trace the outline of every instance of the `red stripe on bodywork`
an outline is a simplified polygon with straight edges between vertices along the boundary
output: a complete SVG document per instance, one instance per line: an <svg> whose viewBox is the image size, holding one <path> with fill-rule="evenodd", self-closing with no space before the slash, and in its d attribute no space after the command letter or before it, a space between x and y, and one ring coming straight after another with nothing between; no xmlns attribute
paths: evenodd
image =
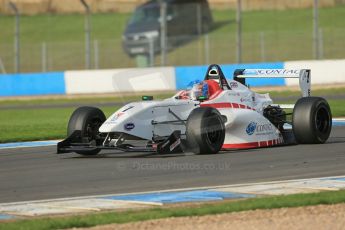
<svg viewBox="0 0 345 230"><path fill-rule="evenodd" d="M235 103L232 103L233 108L240 108L239 104Z"/></svg>
<svg viewBox="0 0 345 230"><path fill-rule="evenodd" d="M232 108L232 105L229 103L221 103L205 104L201 103L200 105L201 107L205 107L220 108Z"/></svg>
<svg viewBox="0 0 345 230"><path fill-rule="evenodd" d="M222 149L247 149L251 148L266 147L272 146L280 144L277 140L278 139L274 139L274 140L263 141L259 142L250 142L246 143L230 144L223 144Z"/></svg>
<svg viewBox="0 0 345 230"><path fill-rule="evenodd" d="M245 105L236 103L214 103L210 104L206 103L201 103L200 106L203 107L221 108L232 108L247 109L256 111L255 110L255 109Z"/></svg>
<svg viewBox="0 0 345 230"><path fill-rule="evenodd" d="M260 147L267 147L268 145L267 146L267 141L261 141L260 143Z"/></svg>
<svg viewBox="0 0 345 230"><path fill-rule="evenodd" d="M231 144L223 144L222 149L240 149L255 148L259 147L258 142L249 142L251 143L247 143Z"/></svg>

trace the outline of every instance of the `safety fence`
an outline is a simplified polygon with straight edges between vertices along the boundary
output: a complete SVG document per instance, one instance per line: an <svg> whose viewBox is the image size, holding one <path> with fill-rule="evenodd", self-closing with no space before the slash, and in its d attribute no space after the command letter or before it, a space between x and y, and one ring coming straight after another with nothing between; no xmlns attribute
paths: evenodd
<svg viewBox="0 0 345 230"><path fill-rule="evenodd" d="M302 31L294 33L259 32L249 32L243 34L243 48L242 59L244 63L249 62L275 62L281 60L296 60L313 59L313 52L311 32ZM209 34L211 35L175 37L168 40L168 49L164 66L194 65L203 65L209 63L236 63L236 42L235 35L225 34L221 35L217 34ZM61 71L72 69L85 69L85 44L82 42L74 42L43 42L39 44L22 44L21 49L21 64L20 68L22 72L38 72ZM130 57L122 50L122 41L119 39L115 40L94 40L91 45L90 60L90 69L97 69L130 68L136 67L152 66L162 66L160 54L155 46L150 46L150 40L143 41L142 47L147 47L149 57L141 63L139 59L134 57ZM339 59L344 58L345 48L345 29L329 29L323 31L323 36L320 51L321 59ZM6 44L0 44L0 73L9 73L14 72L15 66L15 57L12 44Z"/></svg>

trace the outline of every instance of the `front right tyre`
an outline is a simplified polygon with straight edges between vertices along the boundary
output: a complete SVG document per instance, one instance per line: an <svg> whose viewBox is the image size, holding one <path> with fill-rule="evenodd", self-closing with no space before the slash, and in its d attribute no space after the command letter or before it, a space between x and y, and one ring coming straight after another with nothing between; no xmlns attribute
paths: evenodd
<svg viewBox="0 0 345 230"><path fill-rule="evenodd" d="M297 143L302 144L318 144L325 143L329 137L331 132L332 126L332 116L329 104L327 102L324 98L318 97L303 97L298 100L295 105L293 112L292 122L293 132Z"/></svg>

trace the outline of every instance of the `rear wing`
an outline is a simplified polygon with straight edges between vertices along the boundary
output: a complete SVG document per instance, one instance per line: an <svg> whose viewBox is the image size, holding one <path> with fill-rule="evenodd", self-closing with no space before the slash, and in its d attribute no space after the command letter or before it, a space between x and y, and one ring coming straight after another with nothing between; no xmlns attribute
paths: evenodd
<svg viewBox="0 0 345 230"><path fill-rule="evenodd" d="M245 78L298 78L299 80L299 85L302 92L303 97L307 97L310 96L311 92L311 70L309 69L236 69L234 73L234 80L235 80L245 85Z"/></svg>

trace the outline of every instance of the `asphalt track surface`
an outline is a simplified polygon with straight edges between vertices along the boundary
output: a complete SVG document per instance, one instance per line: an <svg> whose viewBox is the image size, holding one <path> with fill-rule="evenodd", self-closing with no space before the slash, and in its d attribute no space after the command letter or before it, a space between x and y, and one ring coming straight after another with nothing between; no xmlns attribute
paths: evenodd
<svg viewBox="0 0 345 230"><path fill-rule="evenodd" d="M103 152L99 155L94 157L84 157L73 153L69 154L57 155L55 146L34 148L8 149L0 150L0 203L92 195L99 195L149 191L206 186L211 186L290 179L296 179L329 176L345 175L345 127L334 127L329 141L322 145L300 145L224 152L214 155L196 155L190 154L164 155L150 155L143 153L120 154L116 152Z"/></svg>

